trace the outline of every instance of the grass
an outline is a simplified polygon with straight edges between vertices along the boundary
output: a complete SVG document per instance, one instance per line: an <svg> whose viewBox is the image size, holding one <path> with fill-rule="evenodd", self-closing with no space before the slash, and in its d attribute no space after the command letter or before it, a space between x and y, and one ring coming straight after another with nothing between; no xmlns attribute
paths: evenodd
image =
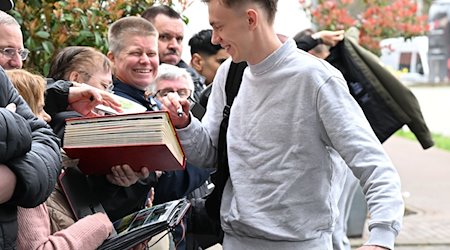
<svg viewBox="0 0 450 250"><path fill-rule="evenodd" d="M440 134L432 133L432 137L435 143L434 147L438 148L443 150L450 151L450 137L446 136ZM404 130L398 130L394 135L413 140L417 141L416 137L415 136L412 132Z"/></svg>

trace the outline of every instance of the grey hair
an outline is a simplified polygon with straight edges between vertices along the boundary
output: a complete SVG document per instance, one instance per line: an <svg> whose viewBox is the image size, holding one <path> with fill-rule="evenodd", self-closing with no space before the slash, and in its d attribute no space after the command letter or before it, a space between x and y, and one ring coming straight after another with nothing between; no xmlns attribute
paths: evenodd
<svg viewBox="0 0 450 250"><path fill-rule="evenodd" d="M192 93L194 90L194 84L192 78L190 74L186 69L182 68L170 64L166 64L164 63L160 65L159 65L157 77L155 79L149 87L150 92L154 94L156 93L158 83L162 80L173 80L184 79Z"/></svg>
<svg viewBox="0 0 450 250"><path fill-rule="evenodd" d="M21 27L20 26L16 19L7 13L0 10L0 25L15 25L19 27Z"/></svg>

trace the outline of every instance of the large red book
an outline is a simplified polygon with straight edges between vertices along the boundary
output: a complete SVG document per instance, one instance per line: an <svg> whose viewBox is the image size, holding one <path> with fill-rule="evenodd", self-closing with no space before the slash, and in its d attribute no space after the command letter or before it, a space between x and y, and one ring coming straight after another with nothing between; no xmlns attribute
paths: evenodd
<svg viewBox="0 0 450 250"><path fill-rule="evenodd" d="M111 167L118 165L128 164L136 171L140 171L141 167L146 167L151 171L159 170L163 171L178 170L182 170L185 168L186 158L179 139L167 112L163 111L152 111L143 113L112 115L93 117L87 117L67 119L66 124L64 138L64 149L70 158L79 159L78 167L83 173L91 175L103 175L111 172Z"/></svg>

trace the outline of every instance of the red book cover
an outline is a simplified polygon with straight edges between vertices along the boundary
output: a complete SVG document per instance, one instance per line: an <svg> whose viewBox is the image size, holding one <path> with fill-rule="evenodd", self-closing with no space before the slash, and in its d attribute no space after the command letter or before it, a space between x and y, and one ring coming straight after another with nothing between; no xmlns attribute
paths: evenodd
<svg viewBox="0 0 450 250"><path fill-rule="evenodd" d="M185 167L186 159L178 137L167 112L163 111L144 112L146 113L118 115L111 115L98 117L78 118L68 119L64 139L64 149L70 158L79 159L78 167L83 173L91 175L103 175L109 173L112 166L128 164L136 171L140 171L141 167L146 167L151 171L159 170L163 171L178 170L183 170Z"/></svg>

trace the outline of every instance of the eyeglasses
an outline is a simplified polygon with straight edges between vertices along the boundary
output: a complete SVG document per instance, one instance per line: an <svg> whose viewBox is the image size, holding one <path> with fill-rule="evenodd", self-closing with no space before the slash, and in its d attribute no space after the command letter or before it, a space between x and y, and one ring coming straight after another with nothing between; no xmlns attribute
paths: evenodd
<svg viewBox="0 0 450 250"><path fill-rule="evenodd" d="M102 86L105 90L106 91L110 93L113 93L114 84L107 82L105 82L100 80L96 77L92 75L85 71L77 71L80 73L86 75L90 80L91 78L93 79Z"/></svg>
<svg viewBox="0 0 450 250"><path fill-rule="evenodd" d="M168 93L175 93L175 92L182 98L189 98L191 94L191 90L185 88L176 90L176 91L172 89L168 88L164 89L161 89L156 92L154 96L155 98L158 94L158 96L163 97L168 95Z"/></svg>
<svg viewBox="0 0 450 250"><path fill-rule="evenodd" d="M15 53L19 54L20 57L22 61L26 60L30 52L28 49L24 49L6 48L2 48L1 50L0 48L0 53L7 57L12 58L17 54Z"/></svg>

